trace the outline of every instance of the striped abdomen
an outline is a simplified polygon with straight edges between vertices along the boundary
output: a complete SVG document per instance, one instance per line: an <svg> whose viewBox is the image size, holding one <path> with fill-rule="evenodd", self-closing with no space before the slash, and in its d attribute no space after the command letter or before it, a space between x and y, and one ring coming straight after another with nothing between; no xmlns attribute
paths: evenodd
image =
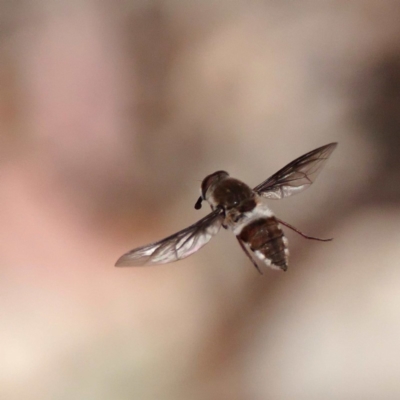
<svg viewBox="0 0 400 400"><path fill-rule="evenodd" d="M239 235L240 240L246 243L250 249L257 257L265 262L269 266L274 266L286 271L288 266L288 256L287 241L275 217L271 216L272 217L262 217L252 221L248 224L244 226Z"/></svg>

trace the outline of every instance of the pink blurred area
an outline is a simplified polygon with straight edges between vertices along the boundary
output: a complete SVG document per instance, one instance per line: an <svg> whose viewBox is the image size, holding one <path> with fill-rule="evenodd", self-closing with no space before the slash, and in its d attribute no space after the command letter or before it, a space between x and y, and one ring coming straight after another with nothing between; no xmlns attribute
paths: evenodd
<svg viewBox="0 0 400 400"><path fill-rule="evenodd" d="M399 399L400 316L400 183L400 98L399 5L394 1L316 2L180 2L86 1L75 2L3 3L0 7L2 29L0 33L0 295L0 398L9 400L92 399L184 400L209 399L251 400L266 399ZM115 260L128 250L170 234L200 219L207 211L193 210L202 177L221 168L253 187L293 159L317 147L337 140L340 144L316 183L301 195L269 205L279 217L311 235L336 238L330 243L310 242L288 231L291 255L289 272L267 271L260 277L228 232L223 232L196 255L174 264L148 268L114 268Z"/></svg>

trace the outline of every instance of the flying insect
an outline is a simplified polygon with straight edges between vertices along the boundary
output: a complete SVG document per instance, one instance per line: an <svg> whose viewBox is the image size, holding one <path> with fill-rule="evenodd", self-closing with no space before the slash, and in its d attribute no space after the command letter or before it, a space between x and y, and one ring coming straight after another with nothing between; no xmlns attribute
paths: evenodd
<svg viewBox="0 0 400 400"><path fill-rule="evenodd" d="M207 176L202 182L200 190L201 194L195 205L195 209L200 209L203 201L207 201L213 211L192 225L157 242L136 248L126 253L118 259L115 266L144 266L169 263L183 259L196 252L211 240L219 231L221 227L231 230L236 237L242 249L257 269L261 273L260 265L265 265L272 268L286 271L288 267L289 253L287 239L284 235L281 225L288 227L308 239L323 241L329 241L333 239L322 239L306 235L287 223L277 218L266 203L265 199L272 200L282 199L298 193L306 189L314 182L330 156L337 146L337 143L330 143L307 153L291 162L267 179L252 189L248 185L237 179L233 178L225 171L217 171Z"/></svg>

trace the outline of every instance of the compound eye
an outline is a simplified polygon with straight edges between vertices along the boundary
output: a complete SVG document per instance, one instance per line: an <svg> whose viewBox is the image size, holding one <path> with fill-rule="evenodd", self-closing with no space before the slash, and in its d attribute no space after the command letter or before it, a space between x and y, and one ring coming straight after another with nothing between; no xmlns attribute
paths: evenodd
<svg viewBox="0 0 400 400"><path fill-rule="evenodd" d="M206 199L206 195L207 191L210 187L210 186L219 181L225 178L230 175L225 171L218 171L214 173L207 176L203 181L201 186L203 199Z"/></svg>

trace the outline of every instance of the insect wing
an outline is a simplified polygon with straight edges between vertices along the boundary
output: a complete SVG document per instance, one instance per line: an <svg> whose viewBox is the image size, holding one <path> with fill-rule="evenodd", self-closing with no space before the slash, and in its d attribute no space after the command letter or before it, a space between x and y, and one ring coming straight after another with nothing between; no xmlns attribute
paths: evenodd
<svg viewBox="0 0 400 400"><path fill-rule="evenodd" d="M221 210L215 210L194 224L160 241L134 249L124 255L118 259L115 266L136 266L162 264L173 262L187 257L197 251L210 241L212 237L218 233L224 219L224 216Z"/></svg>
<svg viewBox="0 0 400 400"><path fill-rule="evenodd" d="M284 167L269 178L254 188L257 193L263 197L270 199L281 199L300 192L308 188L315 180L333 151L336 147L338 143L332 143L316 149L296 159Z"/></svg>

